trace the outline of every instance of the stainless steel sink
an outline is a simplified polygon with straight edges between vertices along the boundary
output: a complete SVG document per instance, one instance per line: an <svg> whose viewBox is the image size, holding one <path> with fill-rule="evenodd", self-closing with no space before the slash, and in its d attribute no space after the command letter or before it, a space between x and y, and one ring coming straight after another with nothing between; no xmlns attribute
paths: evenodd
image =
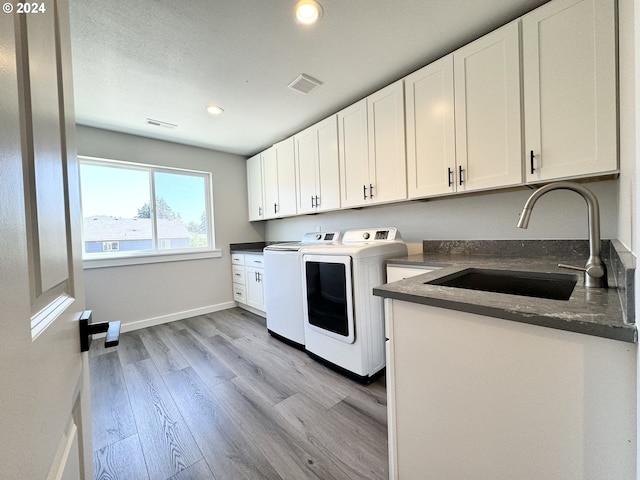
<svg viewBox="0 0 640 480"><path fill-rule="evenodd" d="M569 274L498 270L474 268L470 268L424 283L426 284L499 293L558 300L569 300L577 281L577 275Z"/></svg>

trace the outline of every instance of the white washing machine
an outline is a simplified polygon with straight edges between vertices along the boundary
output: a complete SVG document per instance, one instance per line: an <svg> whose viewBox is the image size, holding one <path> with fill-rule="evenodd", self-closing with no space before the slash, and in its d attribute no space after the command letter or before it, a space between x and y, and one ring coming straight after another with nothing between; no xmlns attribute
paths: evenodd
<svg viewBox="0 0 640 480"><path fill-rule="evenodd" d="M302 283L300 250L306 246L337 243L340 239L340 232L318 232L305 234L302 241L268 245L264 250L264 266L265 270L264 283L267 329L271 335L302 350L305 342L304 335L302 299Z"/></svg>
<svg viewBox="0 0 640 480"><path fill-rule="evenodd" d="M385 344L383 299L372 295L372 289L386 282L385 259L407 255L407 248L396 228L375 228L345 231L341 244L311 246L305 247L302 251L303 298L305 349L312 357L345 374L364 383L369 383L383 373L385 365Z"/></svg>

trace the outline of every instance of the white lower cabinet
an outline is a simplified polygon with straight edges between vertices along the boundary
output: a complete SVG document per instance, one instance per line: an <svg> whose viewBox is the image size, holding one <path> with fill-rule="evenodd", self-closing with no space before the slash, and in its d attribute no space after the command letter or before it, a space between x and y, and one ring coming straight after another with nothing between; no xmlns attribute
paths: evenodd
<svg viewBox="0 0 640 480"><path fill-rule="evenodd" d="M390 478L403 480L450 479L494 480L499 479L537 480L628 479L635 478L636 359L637 345L613 340L385 298L387 346L387 378Z"/></svg>
<svg viewBox="0 0 640 480"><path fill-rule="evenodd" d="M232 267L233 289L234 300L243 308L263 316L266 312L264 297L264 267L262 254L232 254Z"/></svg>

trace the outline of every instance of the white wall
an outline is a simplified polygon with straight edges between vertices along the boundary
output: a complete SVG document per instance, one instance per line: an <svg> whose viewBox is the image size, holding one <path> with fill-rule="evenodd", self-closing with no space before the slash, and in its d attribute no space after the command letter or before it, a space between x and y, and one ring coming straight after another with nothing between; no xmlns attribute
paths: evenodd
<svg viewBox="0 0 640 480"><path fill-rule="evenodd" d="M587 209L584 200L574 192L564 191L550 192L536 203L528 229L524 230L516 228L520 212L532 190L523 187L521 190L448 197L422 202L418 201L377 207L372 207L269 221L266 230L267 240L297 240L306 232L314 231L318 228L325 230L341 230L356 228L389 226L398 228L403 238L409 245L410 254L422 252L422 239L587 239ZM602 238L617 238L618 200L618 181L612 180L584 184L595 193L600 203Z"/></svg>
<svg viewBox="0 0 640 480"><path fill-rule="evenodd" d="M247 206L246 163L240 156L81 126L77 127L78 154L96 157L207 171L213 173L214 219L216 248L223 250L223 257L197 260L85 270L86 305L94 311L94 321L121 320L125 330L213 311L234 305L231 287L232 283L229 243L263 241L264 225L248 223Z"/></svg>
<svg viewBox="0 0 640 480"><path fill-rule="evenodd" d="M637 183L636 166L636 148L637 143L636 130L637 89L636 80L636 31L634 27L634 0L619 0L619 59L618 66L619 70L620 124L620 162L619 197L618 238L629 250L636 252L638 248L636 240L637 233L636 208Z"/></svg>

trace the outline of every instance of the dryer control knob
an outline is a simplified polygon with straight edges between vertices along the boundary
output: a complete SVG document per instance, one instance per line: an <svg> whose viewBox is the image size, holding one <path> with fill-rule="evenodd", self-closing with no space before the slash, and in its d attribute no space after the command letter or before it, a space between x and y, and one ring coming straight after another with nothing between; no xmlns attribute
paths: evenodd
<svg viewBox="0 0 640 480"><path fill-rule="evenodd" d="M369 232L365 232L363 235L363 237L366 241L367 240L370 238L370 234Z"/></svg>

